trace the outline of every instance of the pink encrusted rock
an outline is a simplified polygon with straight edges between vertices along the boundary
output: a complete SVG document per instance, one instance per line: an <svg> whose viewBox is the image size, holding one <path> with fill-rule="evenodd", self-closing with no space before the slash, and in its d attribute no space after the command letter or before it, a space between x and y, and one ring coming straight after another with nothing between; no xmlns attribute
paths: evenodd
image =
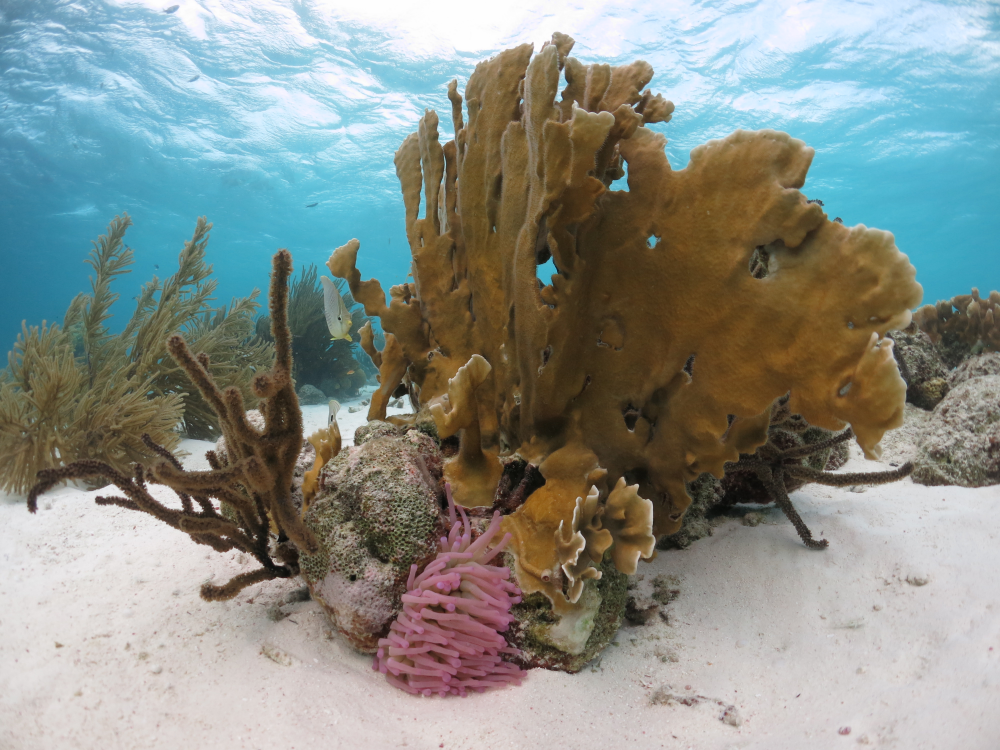
<svg viewBox="0 0 1000 750"><path fill-rule="evenodd" d="M314 600L322 606L339 633L359 652L374 654L401 607L400 597L405 593L411 564L421 567L433 560L438 551L438 541L449 525L441 508L439 484L441 476L439 451L431 438L414 430L403 431L392 429L368 435L360 445L347 448L328 462L320 474L320 486L304 519L319 541L318 553L310 555L300 550L299 565Z"/></svg>
<svg viewBox="0 0 1000 750"><path fill-rule="evenodd" d="M388 637L379 640L373 668L384 673L391 684L413 694L464 695L470 690L480 691L512 682L519 685L524 673L518 666L503 660L503 655L517 654L501 634L514 618L509 612L512 605L521 601L519 588L511 582L509 568L489 564L509 542L510 533L490 550L488 545L500 528L501 513L496 511L487 529L473 542L471 523L461 507L458 521L449 486L447 490L451 528L449 535L440 539L440 553L418 576L416 564L411 568L402 610L391 626Z"/></svg>

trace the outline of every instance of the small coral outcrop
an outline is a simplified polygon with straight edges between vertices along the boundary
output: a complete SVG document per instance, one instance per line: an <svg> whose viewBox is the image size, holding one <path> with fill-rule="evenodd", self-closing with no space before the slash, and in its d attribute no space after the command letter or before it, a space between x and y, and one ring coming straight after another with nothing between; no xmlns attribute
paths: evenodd
<svg viewBox="0 0 1000 750"><path fill-rule="evenodd" d="M317 553L300 555L300 568L314 599L321 604L340 633L360 652L374 653L398 611L412 565L423 566L438 553L438 540L447 530L441 508L441 455L433 440L415 429L401 429L387 423L371 422L356 435L357 445L342 450L320 470L318 487L303 520L319 541Z"/></svg>
<svg viewBox="0 0 1000 750"><path fill-rule="evenodd" d="M978 288L973 288L970 294L957 295L950 300L939 301L934 305L925 305L914 313L914 322L922 331L926 332L935 343L942 342L949 348L959 348L963 345L975 353L982 351L1000 351L1000 292L994 290L985 298L981 297Z"/></svg>
<svg viewBox="0 0 1000 750"><path fill-rule="evenodd" d="M411 566L406 592L402 597L402 608L385 638L379 640L373 668L385 674L391 684L413 694L464 695L468 692L521 683L523 671L507 659L516 654L501 634L512 622L511 606L520 602L520 590L512 583L509 569L492 563L509 541L509 534L490 547L500 529L500 512L496 512L485 530L473 538L473 527L464 510L459 507L457 516L450 489L446 486L451 527L448 535L440 538L438 556L417 575L418 565Z"/></svg>
<svg viewBox="0 0 1000 750"><path fill-rule="evenodd" d="M944 397L949 389L948 378L949 365L945 361L941 343L935 343L927 333L912 325L905 330L889 332L895 343L893 351L900 369L900 373L907 385L906 397L908 402L924 410L932 410Z"/></svg>
<svg viewBox="0 0 1000 750"><path fill-rule="evenodd" d="M978 487L1000 483L1000 374L988 374L958 379L916 434L917 450L913 480L926 485L951 485ZM973 364L977 358L972 358L965 369L975 371Z"/></svg>

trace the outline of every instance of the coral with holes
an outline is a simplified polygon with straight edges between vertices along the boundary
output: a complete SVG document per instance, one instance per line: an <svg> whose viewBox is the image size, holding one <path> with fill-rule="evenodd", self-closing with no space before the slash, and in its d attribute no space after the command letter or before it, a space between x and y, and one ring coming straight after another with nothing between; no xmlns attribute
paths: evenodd
<svg viewBox="0 0 1000 750"><path fill-rule="evenodd" d="M523 671L508 659L516 653L502 635L513 619L509 609L521 601L520 592L511 581L510 570L492 563L509 541L509 534L490 547L500 528L500 511L495 512L487 528L473 538L473 526L462 508L458 519L450 490L447 486L450 534L441 537L437 557L417 575L417 564L411 566L401 610L385 638L380 639L372 668L385 674L391 684L413 694L464 695L471 690L479 692L512 683L520 685Z"/></svg>
<svg viewBox="0 0 1000 750"><path fill-rule="evenodd" d="M342 450L319 471L318 487L303 518L318 540L318 553L300 555L299 566L314 599L320 603L340 633L356 648L365 653L374 653L398 611L401 595L406 591L410 565L426 565L438 551L438 538L447 531L440 503L441 456L433 439L415 429L403 430L384 423L371 423L356 435L358 445Z"/></svg>
<svg viewBox="0 0 1000 750"><path fill-rule="evenodd" d="M627 65L585 64L570 55L574 40L559 33L536 54L525 44L479 64L460 95L456 81L448 87L455 140L439 143L437 113L428 111L395 155L413 264L414 282L392 287L388 300L378 280L362 280L356 264L360 244L354 239L334 252L327 264L386 331L384 350L377 352L381 382L369 416L379 416L389 395L404 387L415 404L433 412L441 438L460 441L443 472L454 483L457 503L491 507L511 456L534 466L545 481L503 519L518 582L528 598L538 593L551 603L553 619L574 619L573 648L585 648L587 620L579 616L607 561L625 574L653 552L654 536L675 533L690 502L685 485L706 472L721 478L725 465L765 444L773 400L790 393L789 408L819 428L838 431L850 424L867 457L877 457L882 433L901 424L906 389L884 333L906 326L922 294L914 269L888 232L833 221L801 192L814 151L783 132L739 132L695 148L685 170L672 170L664 152L665 136L648 125L668 122L674 105L646 88L654 73L644 61ZM537 266L551 259L558 273L540 281ZM750 267L766 258L767 276L757 279ZM613 182L627 175L627 189Z"/></svg>

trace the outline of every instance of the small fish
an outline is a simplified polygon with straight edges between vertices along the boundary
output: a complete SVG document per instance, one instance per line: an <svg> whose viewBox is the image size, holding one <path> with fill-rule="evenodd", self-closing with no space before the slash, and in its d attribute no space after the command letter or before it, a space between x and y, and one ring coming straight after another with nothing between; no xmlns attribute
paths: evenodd
<svg viewBox="0 0 1000 750"><path fill-rule="evenodd" d="M195 75L188 79L187 82L191 83L196 81L200 78L200 74L195 74Z"/></svg>
<svg viewBox="0 0 1000 750"><path fill-rule="evenodd" d="M159 268L158 264L154 264L154 270L159 270Z"/></svg>
<svg viewBox="0 0 1000 750"><path fill-rule="evenodd" d="M328 278L322 275L321 280L324 290L324 312L329 331L332 337L331 342L339 339L352 340L349 333L352 323L351 316L335 284Z"/></svg>
<svg viewBox="0 0 1000 750"><path fill-rule="evenodd" d="M345 374L350 375L351 375L355 373L355 370L350 370Z"/></svg>
<svg viewBox="0 0 1000 750"><path fill-rule="evenodd" d="M163 9L165 14L173 14L178 10L180 6L176 4Z"/></svg>
<svg viewBox="0 0 1000 750"><path fill-rule="evenodd" d="M318 204L318 202L313 202L315 203L307 204L306 206L307 208L311 208L317 206Z"/></svg>
<svg viewBox="0 0 1000 750"><path fill-rule="evenodd" d="M341 407L339 403L335 400L329 400L329 409L328 426L336 423L337 419L337 415Z"/></svg>

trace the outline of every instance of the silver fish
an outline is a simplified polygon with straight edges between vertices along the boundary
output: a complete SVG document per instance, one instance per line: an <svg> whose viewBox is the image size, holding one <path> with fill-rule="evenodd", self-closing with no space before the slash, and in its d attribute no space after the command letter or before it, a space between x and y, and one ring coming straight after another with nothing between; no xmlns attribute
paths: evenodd
<svg viewBox="0 0 1000 750"><path fill-rule="evenodd" d="M350 341L351 339L349 332L352 324L351 316L336 286L329 278L322 276L321 280L324 290L324 311L327 325L333 340L344 339Z"/></svg>
<svg viewBox="0 0 1000 750"><path fill-rule="evenodd" d="M337 423L337 415L341 407L339 403L335 400L329 400L329 409L328 426Z"/></svg>
<svg viewBox="0 0 1000 750"><path fill-rule="evenodd" d="M179 8L180 6L176 4L165 8L163 12L167 14L171 14L176 12Z"/></svg>

